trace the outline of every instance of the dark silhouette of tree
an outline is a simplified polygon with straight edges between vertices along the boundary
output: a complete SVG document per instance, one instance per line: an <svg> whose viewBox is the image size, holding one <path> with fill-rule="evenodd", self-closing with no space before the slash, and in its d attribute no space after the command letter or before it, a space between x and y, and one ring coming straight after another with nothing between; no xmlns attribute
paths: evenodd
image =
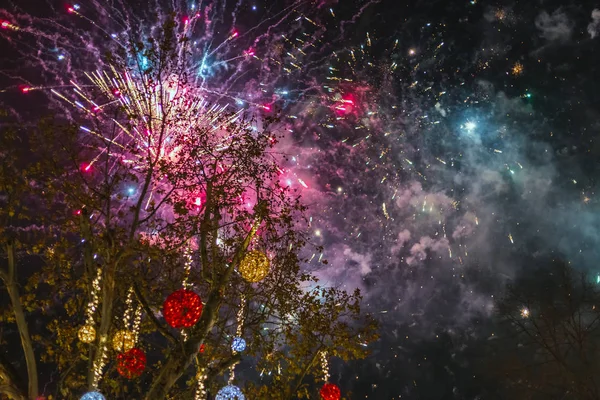
<svg viewBox="0 0 600 400"><path fill-rule="evenodd" d="M488 371L504 381L510 399L600 399L599 375L600 371L600 292L597 285L587 274L576 271L564 262L553 262L550 267L540 268L528 273L509 286L503 300L498 304L497 313L500 329L490 343L494 355L489 358Z"/></svg>

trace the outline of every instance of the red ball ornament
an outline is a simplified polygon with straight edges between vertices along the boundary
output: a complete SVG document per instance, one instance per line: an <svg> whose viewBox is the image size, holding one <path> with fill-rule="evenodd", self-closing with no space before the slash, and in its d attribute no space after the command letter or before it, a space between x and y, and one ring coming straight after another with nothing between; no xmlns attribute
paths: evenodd
<svg viewBox="0 0 600 400"><path fill-rule="evenodd" d="M331 383L327 383L325 384L324 384L320 391L320 395L323 400L339 400L341 397L341 393L340 388L336 385Z"/></svg>
<svg viewBox="0 0 600 400"><path fill-rule="evenodd" d="M137 348L133 348L126 352L118 354L117 359L117 369L119 373L123 376L128 379L136 378L142 374L146 366L146 355L141 349Z"/></svg>
<svg viewBox="0 0 600 400"><path fill-rule="evenodd" d="M171 327L179 329L184 328L188 328L197 323L201 315L203 306L199 295L190 290L181 289L174 292L168 296L163 305L163 314L166 321Z"/></svg>
<svg viewBox="0 0 600 400"><path fill-rule="evenodd" d="M199 353L204 353L205 349L205 344L201 344L200 348L199 349Z"/></svg>

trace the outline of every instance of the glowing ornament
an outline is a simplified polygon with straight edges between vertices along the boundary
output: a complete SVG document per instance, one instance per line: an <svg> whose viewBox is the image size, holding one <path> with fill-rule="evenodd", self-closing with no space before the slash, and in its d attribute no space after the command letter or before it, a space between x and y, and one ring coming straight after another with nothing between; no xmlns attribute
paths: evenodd
<svg viewBox="0 0 600 400"><path fill-rule="evenodd" d="M245 397L240 389L236 386L232 385L228 385L219 390L214 400L245 400Z"/></svg>
<svg viewBox="0 0 600 400"><path fill-rule="evenodd" d="M84 325L79 329L78 333L78 337L81 342L86 343L90 343L94 341L96 336L96 332L94 327L91 325Z"/></svg>
<svg viewBox="0 0 600 400"><path fill-rule="evenodd" d="M132 349L135 345L135 337L133 333L127 330L120 330L115 333L113 340L113 349L118 352L126 352Z"/></svg>
<svg viewBox="0 0 600 400"><path fill-rule="evenodd" d="M246 342L243 338L239 337L235 337L233 340L231 347L232 351L237 352L241 352L245 350L246 346Z"/></svg>
<svg viewBox="0 0 600 400"><path fill-rule="evenodd" d="M106 400L105 398L101 393L97 392L93 391L95 392L88 392L83 395L80 399L81 400Z"/></svg>
<svg viewBox="0 0 600 400"><path fill-rule="evenodd" d="M341 392L338 386L334 384L330 383L325 383L321 389L320 391L320 395L323 400L339 400L341 397Z"/></svg>
<svg viewBox="0 0 600 400"><path fill-rule="evenodd" d="M117 357L117 369L120 374L128 379L131 379L140 376L144 370L146 366L146 355L141 349L137 348L133 348L128 351L124 353L120 353Z"/></svg>
<svg viewBox="0 0 600 400"><path fill-rule="evenodd" d="M270 266L270 262L267 256L262 252L254 250L247 253L241 262L238 269L242 277L248 282L255 283L264 279L268 274Z"/></svg>
<svg viewBox="0 0 600 400"><path fill-rule="evenodd" d="M199 349L199 353L204 353L205 349L205 344L202 344Z"/></svg>
<svg viewBox="0 0 600 400"><path fill-rule="evenodd" d="M172 328L188 328L194 325L200 318L203 306L199 295L190 290L184 289L180 289L168 296L163 305L163 314L166 321Z"/></svg>

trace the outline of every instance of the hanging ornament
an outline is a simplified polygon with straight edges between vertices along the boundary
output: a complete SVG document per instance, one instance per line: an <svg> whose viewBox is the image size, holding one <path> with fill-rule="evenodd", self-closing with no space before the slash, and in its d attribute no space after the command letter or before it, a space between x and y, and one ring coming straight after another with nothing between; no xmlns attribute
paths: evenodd
<svg viewBox="0 0 600 400"><path fill-rule="evenodd" d="M199 295L190 290L184 289L180 289L168 296L163 305L163 314L166 321L172 328L188 328L194 325L200 318L203 306Z"/></svg>
<svg viewBox="0 0 600 400"><path fill-rule="evenodd" d="M243 338L239 337L235 337L232 343L231 348L233 352L241 352L245 350L246 348L246 342Z"/></svg>
<svg viewBox="0 0 600 400"><path fill-rule="evenodd" d="M100 393L95 391L91 392L88 392L83 395L80 399L81 400L106 400L104 396Z"/></svg>
<svg viewBox="0 0 600 400"><path fill-rule="evenodd" d="M341 397L341 393L340 388L336 385L332 383L327 383L325 384L324 384L320 391L320 395L323 400L339 400Z"/></svg>
<svg viewBox="0 0 600 400"><path fill-rule="evenodd" d="M146 355L141 349L137 348L133 348L128 351L124 353L120 353L117 357L117 369L120 374L128 379L136 378L142 374L146 366Z"/></svg>
<svg viewBox="0 0 600 400"><path fill-rule="evenodd" d="M78 333L78 337L80 341L87 344L91 343L95 340L96 336L96 332L94 327L92 325L88 325L86 324L79 329Z"/></svg>
<svg viewBox="0 0 600 400"><path fill-rule="evenodd" d="M204 353L205 349L205 344L201 344L199 348L199 353Z"/></svg>
<svg viewBox="0 0 600 400"><path fill-rule="evenodd" d="M242 392L237 386L232 385L228 385L220 389L215 398L215 400L245 400L245 397Z"/></svg>
<svg viewBox="0 0 600 400"><path fill-rule="evenodd" d="M254 250L247 253L240 263L238 270L242 277L247 281L251 283L255 283L264 279L268 274L270 266L270 262L267 256L263 253L259 251Z"/></svg>
<svg viewBox="0 0 600 400"><path fill-rule="evenodd" d="M135 345L135 336L133 332L126 330L120 330L115 333L113 340L113 349L118 352L126 352L132 349Z"/></svg>

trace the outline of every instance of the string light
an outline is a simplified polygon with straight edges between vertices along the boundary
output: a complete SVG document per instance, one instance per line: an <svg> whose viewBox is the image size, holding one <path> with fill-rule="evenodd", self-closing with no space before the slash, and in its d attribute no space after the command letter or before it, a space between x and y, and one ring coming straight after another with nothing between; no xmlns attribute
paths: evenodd
<svg viewBox="0 0 600 400"><path fill-rule="evenodd" d="M138 304L136 308L133 324L132 332L134 336L134 344L138 342L141 323L142 312L142 308L140 304Z"/></svg>
<svg viewBox="0 0 600 400"><path fill-rule="evenodd" d="M135 347L139 336L139 326L141 322L141 309L139 303L134 313L133 303L134 297L134 291L132 285L128 291L128 292L125 304L126 305L123 319L124 323L124 329L117 331L113 338L113 350L124 353Z"/></svg>
<svg viewBox="0 0 600 400"><path fill-rule="evenodd" d="M329 372L327 356L327 352L323 350L320 354L321 360L321 366L323 373L325 383L326 382L328 382L330 376Z"/></svg>
<svg viewBox="0 0 600 400"><path fill-rule="evenodd" d="M205 368L200 368L198 369L197 378L197 386L195 394L195 400L203 400L206 398L206 394L205 385L204 383L206 378Z"/></svg>
<svg viewBox="0 0 600 400"><path fill-rule="evenodd" d="M192 260L193 262L191 251L191 246L188 245L188 246L185 251L184 258L185 256L184 271L184 276L182 284L184 289L188 289L192 286L188 281L191 270Z"/></svg>
<svg viewBox="0 0 600 400"><path fill-rule="evenodd" d="M125 302L126 307L123 320L124 322L125 329L129 328L129 324L131 319L131 315L133 310L132 305L134 291L132 286L130 286L127 294L126 303Z"/></svg>
<svg viewBox="0 0 600 400"><path fill-rule="evenodd" d="M327 352L323 350L320 354L321 360L321 366L323 373L325 383L320 391L320 396L322 400L339 400L341 397L341 392L338 386L332 383L328 382L330 377L327 356Z"/></svg>
<svg viewBox="0 0 600 400"><path fill-rule="evenodd" d="M236 339L240 339L243 341L241 337L243 332L243 328L245 307L245 301L246 303L245 295L242 294L240 300L240 306L237 313L237 322L236 335ZM235 377L235 364L230 367L230 373L228 383L228 385L232 385L233 381ZM244 345L242 350L241 346L236 346L232 345L232 351L234 355L239 351L245 350L245 340ZM234 342L235 345L235 339Z"/></svg>
<svg viewBox="0 0 600 400"><path fill-rule="evenodd" d="M92 385L93 389L97 388L102 377L104 367L106 363L107 355L107 344L106 346L107 339L106 335L102 335L99 341L99 345L98 349L99 353L94 362L93 367L93 373L94 373Z"/></svg>
<svg viewBox="0 0 600 400"><path fill-rule="evenodd" d="M99 303L100 284L102 277L102 271L101 267L98 267L96 276L92 282L92 287L90 295L90 299L88 303L86 311L86 316L87 314L85 325L80 328L78 334L79 339L84 343L90 343L94 341L96 337L96 332L94 326L94 317L93 317Z"/></svg>

